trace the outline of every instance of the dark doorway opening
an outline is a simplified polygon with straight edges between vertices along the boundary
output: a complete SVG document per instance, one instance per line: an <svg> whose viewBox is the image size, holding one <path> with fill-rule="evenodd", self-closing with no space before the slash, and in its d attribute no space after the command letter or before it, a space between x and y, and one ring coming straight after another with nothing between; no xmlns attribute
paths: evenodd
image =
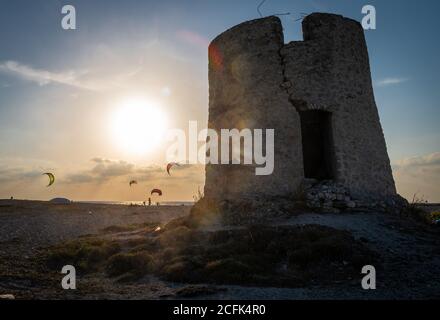
<svg viewBox="0 0 440 320"><path fill-rule="evenodd" d="M324 111L313 110L300 112L302 139L302 144L304 167L304 173L306 178L311 178L319 180L327 180L334 179L334 150L332 134L331 113Z"/></svg>

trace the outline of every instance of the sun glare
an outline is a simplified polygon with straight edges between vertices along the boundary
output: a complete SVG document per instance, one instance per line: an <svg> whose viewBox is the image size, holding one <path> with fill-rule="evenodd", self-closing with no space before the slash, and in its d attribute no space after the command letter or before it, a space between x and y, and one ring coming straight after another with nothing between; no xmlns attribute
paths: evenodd
<svg viewBox="0 0 440 320"><path fill-rule="evenodd" d="M142 99L130 99L123 102L114 112L111 119L111 130L116 143L128 152L133 153L142 154L153 150L161 141L167 126L167 120L165 115L160 108L155 102Z"/></svg>

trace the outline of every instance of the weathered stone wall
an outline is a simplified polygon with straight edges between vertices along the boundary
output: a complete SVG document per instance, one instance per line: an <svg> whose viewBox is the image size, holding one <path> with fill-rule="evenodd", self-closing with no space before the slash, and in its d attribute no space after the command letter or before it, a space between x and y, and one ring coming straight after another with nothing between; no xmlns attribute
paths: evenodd
<svg viewBox="0 0 440 320"><path fill-rule="evenodd" d="M254 165L206 165L206 175L205 196L209 198L229 199L253 197L276 196L282 194L292 194L301 182L303 173L301 147L297 142L301 140L298 114L288 98L287 91L279 89L284 80L280 51L284 44L282 27L278 18L271 17L244 23L227 31L216 38L210 45L209 86L209 127L217 130L220 135L220 129L260 129L271 128L275 129L275 167L272 175L256 177Z"/></svg>
<svg viewBox="0 0 440 320"><path fill-rule="evenodd" d="M293 197L304 181L300 112L304 110L323 110L331 112L335 173L334 182L348 189L352 197L359 199L378 199L396 195L389 159L373 93L367 49L361 24L353 20L330 14L311 14L303 20L304 41L295 41L284 45L281 22L276 16L246 22L230 29L220 35L210 44L209 87L209 126L220 133L220 129L275 128L275 168L272 175L256 177L254 165L206 165L205 197L214 201L269 198L274 197Z"/></svg>
<svg viewBox="0 0 440 320"><path fill-rule="evenodd" d="M348 187L352 195L359 198L371 197L378 198L396 194L395 187L383 134L373 93L367 48L362 27L357 21L330 14L311 14L303 20L303 42L291 42L282 49L283 62L285 66L285 74L290 100L295 107L300 110L318 109L332 112L333 141L335 150L336 181Z"/></svg>

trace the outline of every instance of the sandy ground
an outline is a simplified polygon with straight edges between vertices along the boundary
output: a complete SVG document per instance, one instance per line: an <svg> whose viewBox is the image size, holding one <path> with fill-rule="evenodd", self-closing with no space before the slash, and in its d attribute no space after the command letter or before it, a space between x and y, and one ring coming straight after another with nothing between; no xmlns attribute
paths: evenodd
<svg viewBox="0 0 440 320"><path fill-rule="evenodd" d="M40 290L40 284L27 275L31 269L40 267L33 257L39 249L83 235L100 233L106 227L118 225L122 226L150 222L164 223L174 218L188 214L191 207L175 206L147 207L134 207L118 205L84 204L56 205L44 202L18 201L0 201L0 295L12 293L18 298L51 299L163 299L186 298L209 299L400 299L440 298L440 235L437 229L427 228L396 216L370 213L340 214L325 214L307 213L284 218L274 223L279 225L318 224L351 231L355 238L360 239L369 247L380 254L383 264L377 272L377 289L365 291L361 287L362 274L348 283L336 283L330 287L286 288L271 288L203 285L191 286L166 282L150 277L133 284L120 284L104 278L91 278L79 279L79 287L83 284L94 285L95 290L85 292L60 290L60 284L54 281L53 290Z"/></svg>
<svg viewBox="0 0 440 320"><path fill-rule="evenodd" d="M109 226L137 224L148 222L155 222L162 223L183 215L187 215L191 207L187 206L153 206L149 207L137 206L77 203L68 205L52 204L47 202L29 201L19 201L1 200L0 205L0 243L13 241L24 242L34 247L49 245L66 239L70 239L82 235L93 234Z"/></svg>

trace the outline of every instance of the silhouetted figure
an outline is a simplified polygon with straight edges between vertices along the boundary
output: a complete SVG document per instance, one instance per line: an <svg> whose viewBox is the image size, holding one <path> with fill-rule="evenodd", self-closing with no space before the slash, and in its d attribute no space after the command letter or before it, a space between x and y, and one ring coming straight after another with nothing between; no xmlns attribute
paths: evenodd
<svg viewBox="0 0 440 320"><path fill-rule="evenodd" d="M151 206L152 202L151 204L151 198L148 198L148 206Z"/></svg>

